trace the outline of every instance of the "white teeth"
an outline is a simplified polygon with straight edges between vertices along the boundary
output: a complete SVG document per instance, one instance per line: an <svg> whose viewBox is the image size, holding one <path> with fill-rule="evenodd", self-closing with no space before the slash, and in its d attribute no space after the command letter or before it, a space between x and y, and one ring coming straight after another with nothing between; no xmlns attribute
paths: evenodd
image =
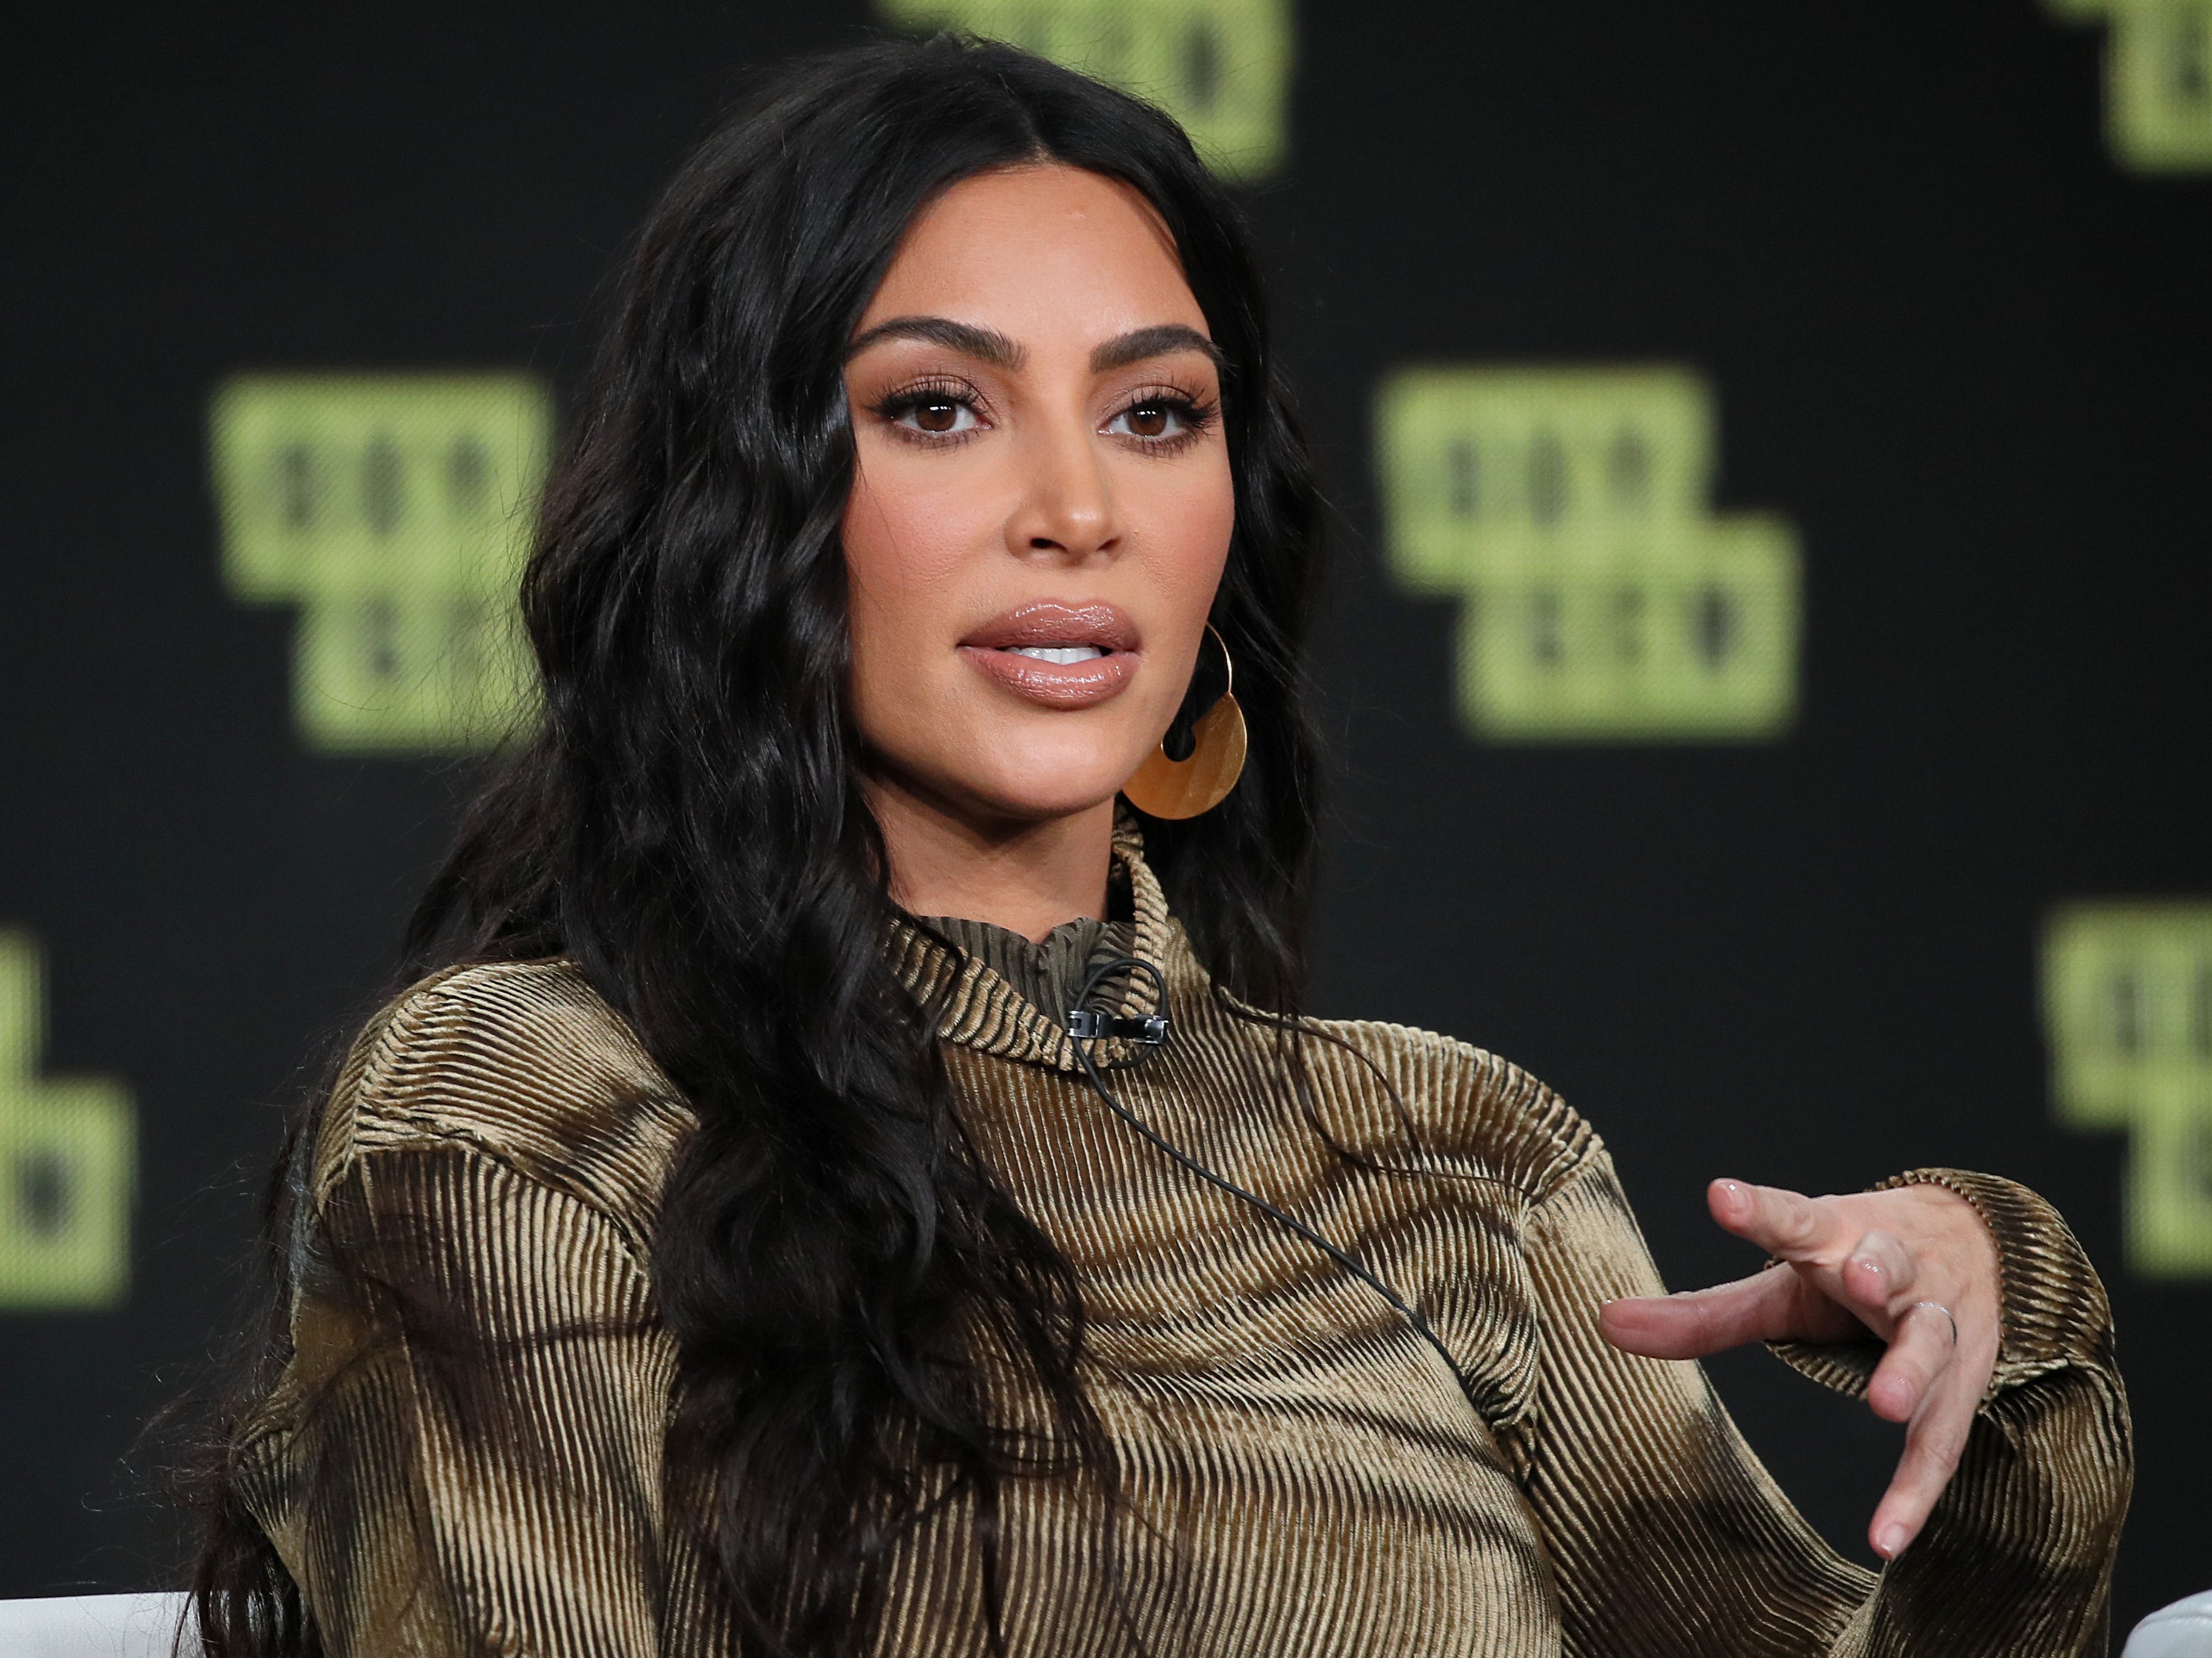
<svg viewBox="0 0 2212 1658"><path fill-rule="evenodd" d="M1049 647L1006 647L1013 653L1057 665L1066 665L1097 659L1107 653L1102 648L1092 646Z"/></svg>

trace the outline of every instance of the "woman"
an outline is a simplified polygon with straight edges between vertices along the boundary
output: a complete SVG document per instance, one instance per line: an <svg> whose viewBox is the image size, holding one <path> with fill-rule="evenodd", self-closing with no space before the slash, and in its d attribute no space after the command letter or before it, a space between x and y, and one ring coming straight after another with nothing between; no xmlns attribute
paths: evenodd
<svg viewBox="0 0 2212 1658"><path fill-rule="evenodd" d="M1599 1141L1542 1086L1490 1056L1425 1032L1306 1019L1297 1007L1316 768L1300 677L1317 509L1236 217L1171 122L1124 97L1012 50L943 41L857 49L792 70L689 162L642 232L593 392L550 491L524 601L544 683L542 726L473 811L416 926L410 988L364 1032L291 1162L274 1225L287 1286L253 1404L231 1436L200 1597L216 1650L398 1654L2060 1654L2094 1649L2130 1464L2102 1289L2062 1223L2032 1194L1991 1177L1922 1170L1876 1193L1819 1199L1721 1181L1715 1218L1789 1264L1733 1286L1664 1299ZM1871 1538L1892 1564L1879 1579L1833 1557L1772 1486L1686 1357L1757 1338L1912 1430Z"/></svg>

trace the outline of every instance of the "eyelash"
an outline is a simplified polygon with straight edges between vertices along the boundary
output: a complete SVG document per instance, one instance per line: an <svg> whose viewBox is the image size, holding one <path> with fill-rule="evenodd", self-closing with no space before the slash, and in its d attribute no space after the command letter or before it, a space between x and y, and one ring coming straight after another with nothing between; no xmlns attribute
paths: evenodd
<svg viewBox="0 0 2212 1658"><path fill-rule="evenodd" d="M870 411L905 440L930 446L947 447L966 441L975 431L932 433L902 423L908 417L933 404L953 404L981 419L980 398L972 387L954 380L933 380L909 386L890 394L872 406ZM1126 434L1141 448L1157 454L1176 453L1213 428L1219 414L1218 402L1179 388L1164 386L1144 389L1123 402L1101 425L1109 425L1141 410L1159 409L1173 414L1183 429L1171 436L1146 438Z"/></svg>
<svg viewBox="0 0 2212 1658"><path fill-rule="evenodd" d="M981 418L977 405L981 399L971 387L953 380L927 380L896 390L873 405L870 411L890 426L902 439L931 446L949 446L965 441L972 432L931 433L902 423L906 418L933 404L951 404Z"/></svg>
<svg viewBox="0 0 2212 1658"><path fill-rule="evenodd" d="M1218 416L1218 402L1177 388L1162 386L1143 390L1124 402L1104 423L1109 425L1140 410L1158 409L1171 412L1183 429L1171 436L1147 439L1130 435L1133 440L1154 453L1173 454L1189 446L1213 428Z"/></svg>

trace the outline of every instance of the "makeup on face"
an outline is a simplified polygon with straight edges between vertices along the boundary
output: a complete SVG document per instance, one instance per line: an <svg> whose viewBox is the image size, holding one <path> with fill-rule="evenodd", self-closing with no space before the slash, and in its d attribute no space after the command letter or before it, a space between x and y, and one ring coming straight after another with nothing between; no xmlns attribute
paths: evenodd
<svg viewBox="0 0 2212 1658"><path fill-rule="evenodd" d="M845 369L856 465L841 531L850 577L851 694L878 811L963 820L998 835L1007 823L1091 819L1100 838L1110 830L1112 800L1171 720L1224 563L1234 524L1233 482L1221 420L1222 360L1164 229L1140 196L1117 182L1056 165L982 173L951 187L918 216L853 334Z"/></svg>
<svg viewBox="0 0 2212 1658"><path fill-rule="evenodd" d="M1051 708L1071 709L1092 707L1121 692L1141 663L1141 640L1133 621L1117 606L1102 600L1073 604L1039 599L1015 606L971 631L957 647L965 659L1000 685L1030 701Z"/></svg>
<svg viewBox="0 0 2212 1658"><path fill-rule="evenodd" d="M891 378L880 394L860 398L856 411L913 442L949 449L992 427L1000 417L988 392L959 368L962 361L998 376L1019 376L1031 355L1019 343L994 330L942 316L897 317L868 329L853 344L848 362L902 343L952 354L950 364ZM1097 344L1091 353L1089 369L1094 376L1123 374L1136 368L1158 367L1156 378L1124 388L1102 416L1097 430L1137 449L1163 457L1177 453L1214 427L1218 416L1219 351L1204 334L1185 324L1159 324L1135 329ZM1209 373L1193 374L1192 357L1204 359Z"/></svg>

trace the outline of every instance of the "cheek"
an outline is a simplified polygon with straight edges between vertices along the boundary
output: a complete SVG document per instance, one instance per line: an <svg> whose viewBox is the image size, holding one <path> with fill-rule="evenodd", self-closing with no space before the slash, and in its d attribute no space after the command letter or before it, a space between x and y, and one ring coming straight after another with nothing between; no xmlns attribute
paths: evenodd
<svg viewBox="0 0 2212 1658"><path fill-rule="evenodd" d="M1158 551L1152 562L1152 579L1195 651L1224 568L1235 525L1234 483L1226 458L1217 450L1212 464L1162 481L1146 505L1152 532L1144 538Z"/></svg>
<svg viewBox="0 0 2212 1658"><path fill-rule="evenodd" d="M946 535L942 509L956 505L896 465L897 460L871 456L866 445L856 459L854 478L840 527L856 612L865 605L894 610L912 589L927 589L953 537Z"/></svg>
<svg viewBox="0 0 2212 1658"><path fill-rule="evenodd" d="M1234 531L1236 513L1234 479L1224 452L1220 455L1213 479L1201 502L1194 505L1194 535L1204 537L1201 556L1206 562L1208 604L1224 571Z"/></svg>
<svg viewBox="0 0 2212 1658"><path fill-rule="evenodd" d="M884 712L897 708L897 699L888 695L890 664L919 657L917 634L925 619L920 597L928 586L926 558L916 555L913 504L899 489L884 488L864 464L856 470L853 488L841 525L847 568L850 658L849 686L854 717L864 740L877 747L896 739L896 732L884 729Z"/></svg>
<svg viewBox="0 0 2212 1658"><path fill-rule="evenodd" d="M975 491L945 488L939 477L918 476L918 469L901 467L898 456L871 455L864 444L840 528L848 573L854 685L864 714L884 705L876 693L902 663L908 672L930 658L927 648L950 623L950 598L973 527L960 522L962 513L975 513Z"/></svg>

